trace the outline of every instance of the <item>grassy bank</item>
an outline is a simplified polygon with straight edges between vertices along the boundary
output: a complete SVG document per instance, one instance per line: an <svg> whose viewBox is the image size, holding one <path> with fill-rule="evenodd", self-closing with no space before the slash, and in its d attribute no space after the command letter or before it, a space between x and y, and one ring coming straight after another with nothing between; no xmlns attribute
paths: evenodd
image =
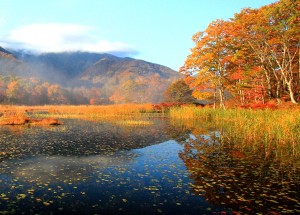
<svg viewBox="0 0 300 215"><path fill-rule="evenodd" d="M191 130L197 131L196 134L203 134L208 130L215 130L219 132L224 143L232 144L239 148L264 146L265 150L277 148L286 149L290 155L300 157L300 110L296 109L261 110L241 109L230 109L226 110L206 108L198 108L194 106L184 106L180 107L171 107L169 111L170 122L177 126L183 126ZM0 113L24 113L35 118L44 118L51 117L60 119L63 118L70 118L94 120L107 120L116 121L116 119L126 125L147 125L150 123L147 119L148 117L165 116L166 113L156 112L152 104L123 104L121 105L113 105L99 106L81 105L77 106L63 105L33 106L0 106Z"/></svg>
<svg viewBox="0 0 300 215"><path fill-rule="evenodd" d="M146 118L161 116L161 114L155 112L152 104L121 104L119 105L101 105L103 106L95 105L56 105L34 106L24 106L4 105L0 105L0 125L20 125L29 124L33 125L45 123L53 124L54 119L57 125L62 123L58 119L76 119L98 121L107 121L113 123L121 124L125 126L144 126L152 124L149 120L145 120ZM48 121L51 119L53 121Z"/></svg>
<svg viewBox="0 0 300 215"><path fill-rule="evenodd" d="M105 105L101 106L95 105L56 105L34 106L0 106L0 113L11 112L20 112L30 114L32 114L37 117L45 117L66 118L92 119L113 118L117 117L119 118L138 117L146 114L150 115L153 111L153 105L149 104L122 104L118 105Z"/></svg>
<svg viewBox="0 0 300 215"><path fill-rule="evenodd" d="M190 121L198 121L198 127L200 126L199 121L206 125L209 124L209 127L220 131L221 137L224 142L229 143L241 148L248 147L257 147L263 145L265 149L276 149L280 148L288 150L288 154L298 157L300 157L300 110L256 110L234 109L225 110L221 109L202 108L198 108L191 106L185 106L183 107L175 107L170 109L170 116L171 120L188 122L190 127L193 123Z"/></svg>

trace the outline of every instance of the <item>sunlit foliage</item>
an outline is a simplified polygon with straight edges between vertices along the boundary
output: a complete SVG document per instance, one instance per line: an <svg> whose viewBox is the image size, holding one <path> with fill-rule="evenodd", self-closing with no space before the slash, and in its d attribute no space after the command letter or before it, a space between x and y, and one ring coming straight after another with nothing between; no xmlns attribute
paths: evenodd
<svg viewBox="0 0 300 215"><path fill-rule="evenodd" d="M268 100L277 99L277 103L288 98L294 104L298 103L299 97L300 78L299 74L300 68L299 62L300 56L300 24L299 20L300 14L299 10L300 0L282 0L258 9L244 9L239 13L235 14L234 18L226 21L222 20L212 21L205 31L196 33L193 37L195 45L180 72L187 76L186 77L189 84L194 91L194 95L199 98L207 97L207 95L201 95L211 93L215 101L219 101L220 107L225 107L225 99L224 92L229 91L235 98L234 102L242 105L253 102L260 103L264 103Z"/></svg>
<svg viewBox="0 0 300 215"><path fill-rule="evenodd" d="M264 145L276 148L286 148L290 156L300 157L300 113L299 109L291 110L280 109L278 110L255 110L235 109L225 110L206 108L197 108L193 106L184 106L182 107L174 107L170 109L170 115L171 119L200 120L210 122L212 127L219 128L224 132L223 137L229 142L241 147L246 145L255 147L257 145L264 144Z"/></svg>

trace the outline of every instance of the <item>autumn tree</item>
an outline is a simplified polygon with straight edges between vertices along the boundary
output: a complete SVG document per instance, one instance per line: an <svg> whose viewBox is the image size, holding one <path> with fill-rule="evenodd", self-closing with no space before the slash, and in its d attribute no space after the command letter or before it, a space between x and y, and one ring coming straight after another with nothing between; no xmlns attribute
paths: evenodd
<svg viewBox="0 0 300 215"><path fill-rule="evenodd" d="M32 104L47 104L49 103L48 92L48 88L50 84L46 82L38 84L37 84L34 88L31 94L31 98Z"/></svg>
<svg viewBox="0 0 300 215"><path fill-rule="evenodd" d="M193 89L193 95L197 98L205 99L212 98L216 101L219 100L220 107L224 107L224 95L227 90L242 104L250 102L259 102L263 103L268 100L275 99L279 100L287 96L290 98L291 102L297 104L300 99L300 20L300 0L281 0L281 1L256 9L245 8L228 21L218 20L212 22L205 31L196 33L193 37L195 45L180 71L186 75L186 80Z"/></svg>
<svg viewBox="0 0 300 215"><path fill-rule="evenodd" d="M227 79L230 69L231 44L227 41L228 35L228 30L230 27L231 23L222 20L218 20L211 23L204 32L198 32L192 37L195 44L195 47L191 49L191 54L187 58L183 67L179 71L187 76L187 81L193 89L193 96L199 99L206 99L213 95L214 101L219 101L220 108L225 108L225 92L228 83Z"/></svg>
<svg viewBox="0 0 300 215"><path fill-rule="evenodd" d="M68 104L68 101L64 94L64 92L59 85L55 84L51 84L53 85L49 85L47 92L47 94L49 101L53 104Z"/></svg>
<svg viewBox="0 0 300 215"><path fill-rule="evenodd" d="M244 65L248 65L248 68L260 67L259 71L264 77L261 84L266 90L268 100L269 99L279 99L287 92L292 102L297 103L296 99L298 90L299 82L299 27L299 0L294 1L288 0L280 0L282 1L257 9L243 9L240 13L235 15L235 17L232 21L236 27L236 33L235 38L238 38L239 42L240 50L246 50L246 55L241 57L244 59Z"/></svg>
<svg viewBox="0 0 300 215"><path fill-rule="evenodd" d="M24 92L21 79L15 78L8 83L6 93L8 100L9 103L17 103L22 100L24 96Z"/></svg>
<svg viewBox="0 0 300 215"><path fill-rule="evenodd" d="M276 64L276 67L280 72L287 87L291 101L296 104L297 103L297 98L299 95L299 91L298 87L300 83L300 67L299 65L300 57L300 1L299 0L282 0L276 4L272 4L268 9L266 15L269 21L270 25L270 29L269 33L275 37L265 42L268 49L272 58Z"/></svg>
<svg viewBox="0 0 300 215"><path fill-rule="evenodd" d="M195 100L196 99L192 97L192 91L186 83L184 79L179 79L179 80L171 84L164 93L165 99L168 102L172 102L189 103L193 103Z"/></svg>

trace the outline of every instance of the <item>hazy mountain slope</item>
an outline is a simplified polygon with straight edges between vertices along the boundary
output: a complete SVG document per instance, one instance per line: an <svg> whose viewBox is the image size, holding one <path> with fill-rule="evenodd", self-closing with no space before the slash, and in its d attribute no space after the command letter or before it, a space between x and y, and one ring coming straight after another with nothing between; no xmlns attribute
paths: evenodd
<svg viewBox="0 0 300 215"><path fill-rule="evenodd" d="M11 53L7 50L3 48L0 46L0 58L12 59L16 59L15 58L12 53Z"/></svg>
<svg viewBox="0 0 300 215"><path fill-rule="evenodd" d="M18 76L27 77L32 76L33 72L32 68L22 61L17 59L14 55L14 54L5 49L1 47L0 48L0 75L13 76Z"/></svg>
<svg viewBox="0 0 300 215"><path fill-rule="evenodd" d="M75 78L76 76L81 74L84 70L97 61L108 54L101 54L85 52L73 52L51 53L46 53L38 55L30 54L24 54L16 52L15 55L20 59L29 63L33 65L38 64L42 65L45 67L58 71L63 75L69 78Z"/></svg>
<svg viewBox="0 0 300 215"><path fill-rule="evenodd" d="M81 76L82 80L83 79L91 80L95 76L105 75L110 74L108 75L113 75L126 72L130 72L137 75L147 76L151 74L159 74L163 78L168 78L173 76L175 77L179 75L173 70L164 66L147 62L142 60L138 60L130 58L120 58L109 56L111 57L106 57L102 58L93 65L88 68Z"/></svg>
<svg viewBox="0 0 300 215"><path fill-rule="evenodd" d="M163 100L163 93L168 86L174 81L179 78L179 73L164 66L144 61L126 57L122 58L107 54L102 54L83 52L48 53L37 55L22 51L6 50L2 48L0 50L0 75L13 75L23 77L31 77L43 82L47 82L50 84L59 84L65 93L67 89L69 95L76 93L82 97L81 102L92 99L98 103L115 103L138 102L159 102ZM66 101L66 99L61 99L61 101Z"/></svg>
<svg viewBox="0 0 300 215"><path fill-rule="evenodd" d="M109 56L106 56L95 63L85 70L80 77L80 79L89 82L102 89L102 95L117 103L130 102L153 102L155 103L160 102L164 99L163 94L167 87L173 82L179 78L179 74L173 70L164 66L130 58L121 58Z"/></svg>

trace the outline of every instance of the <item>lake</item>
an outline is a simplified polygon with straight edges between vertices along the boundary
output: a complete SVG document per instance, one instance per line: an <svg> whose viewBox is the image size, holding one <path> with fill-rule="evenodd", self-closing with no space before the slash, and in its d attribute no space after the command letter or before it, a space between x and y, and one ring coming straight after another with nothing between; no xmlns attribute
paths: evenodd
<svg viewBox="0 0 300 215"><path fill-rule="evenodd" d="M55 127L0 127L0 214L240 214L260 214L300 213L300 165L296 161L291 162L287 159L280 159L276 149L264 150L259 147L238 149L230 144L222 143L222 132L203 125L187 126L179 122L171 122L167 119L153 119L148 125L129 125L112 122L99 122L70 119L64 119L63 125Z"/></svg>

